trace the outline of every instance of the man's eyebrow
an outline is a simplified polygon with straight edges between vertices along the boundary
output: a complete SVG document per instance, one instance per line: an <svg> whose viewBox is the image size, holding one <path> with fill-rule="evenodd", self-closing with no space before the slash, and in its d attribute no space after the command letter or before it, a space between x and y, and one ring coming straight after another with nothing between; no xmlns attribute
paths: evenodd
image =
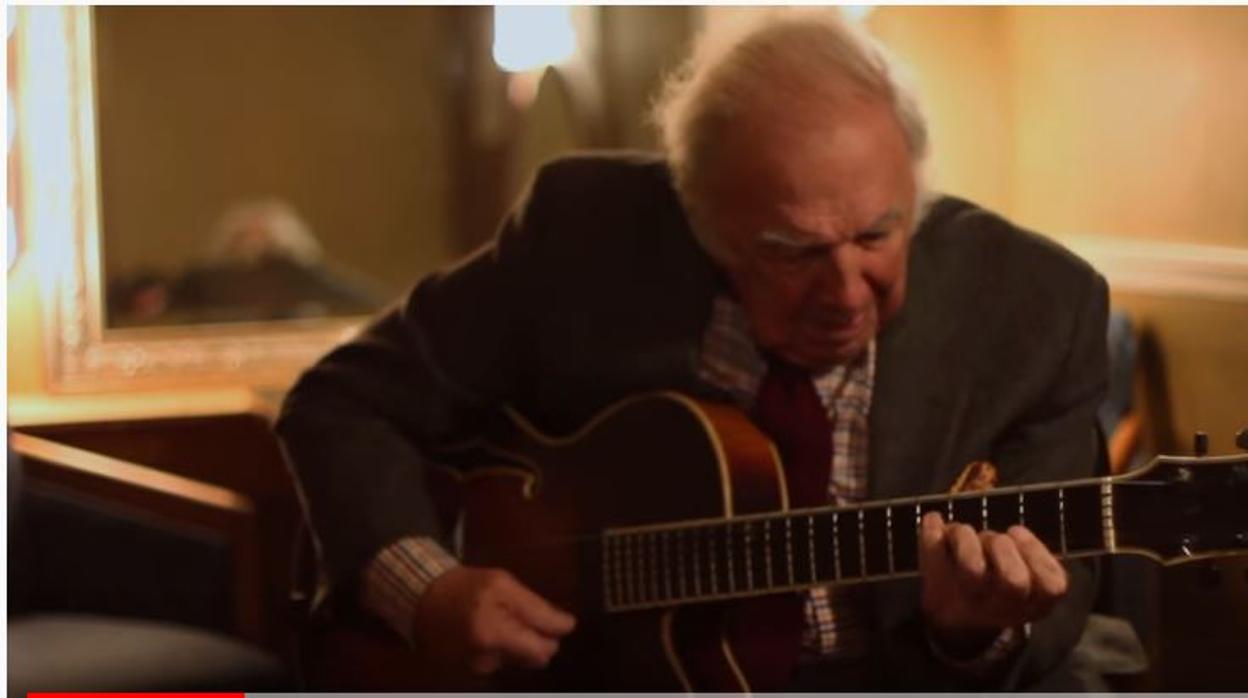
<svg viewBox="0 0 1248 698"><path fill-rule="evenodd" d="M768 243L797 248L801 248L816 247L826 245L826 242L813 237L797 233L792 233L777 229L765 229L760 234L761 241Z"/></svg>
<svg viewBox="0 0 1248 698"><path fill-rule="evenodd" d="M779 245L794 248L806 248L823 247L829 245L827 241L796 231L788 231L781 228L764 229L759 235L760 240L766 243ZM902 220L903 214L900 208L892 207L867 226L863 227L861 231L870 231L885 230Z"/></svg>
<svg viewBox="0 0 1248 698"><path fill-rule="evenodd" d="M869 225L864 228L865 231L878 230L888 228L902 220L903 216L901 209L894 206L888 210Z"/></svg>

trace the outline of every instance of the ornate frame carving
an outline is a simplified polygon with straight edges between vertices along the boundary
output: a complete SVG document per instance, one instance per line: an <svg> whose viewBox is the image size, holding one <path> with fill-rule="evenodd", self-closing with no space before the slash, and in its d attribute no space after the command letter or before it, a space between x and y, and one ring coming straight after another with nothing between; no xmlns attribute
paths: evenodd
<svg viewBox="0 0 1248 698"><path fill-rule="evenodd" d="M26 82L44 113L33 113L38 118L52 115L44 137L24 141L36 180L44 184L29 201L32 208L43 207L34 218L40 240L45 346L49 388L62 392L220 384L277 387L287 386L300 370L361 325L361 318L126 330L106 330L101 270L92 18L91 7L46 7L29 9L31 22L43 28L32 35L31 59L23 62L39 79ZM47 59L56 56L64 65L50 69Z"/></svg>

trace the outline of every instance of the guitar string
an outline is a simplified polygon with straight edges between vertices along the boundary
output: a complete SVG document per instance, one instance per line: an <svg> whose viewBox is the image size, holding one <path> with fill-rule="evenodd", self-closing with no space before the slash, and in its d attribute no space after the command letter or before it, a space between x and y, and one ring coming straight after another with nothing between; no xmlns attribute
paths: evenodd
<svg viewBox="0 0 1248 698"><path fill-rule="evenodd" d="M621 584L620 574L627 575L627 571L618 568L628 568L627 551L629 542L644 546L660 542L647 537L660 536L665 549L669 542L666 537L674 533L681 535L702 529L711 532L720 528L726 535L725 543L730 545L733 537L732 520L722 522L693 524L677 523L647 531L614 533L608 532L547 538L543 541L525 544L514 544L498 548L514 552L533 551L549 548L557 548L588 543L596 544L598 551L607 557L602 581L605 595L610 596L610 589ZM863 579L908 576L914 574L912 566L917 568L917 557L912 563L907 556L905 569L899 572L895 568L897 560L891 553L888 557L889 571L872 574L865 560L865 546L863 516L867 510L883 510L886 518L891 521L891 509L898 507L906 508L912 505L921 510L922 501L918 500L904 500L904 503L866 503L852 507L827 507L814 512L821 514L832 513L835 517L838 513L857 511L860 561L859 573L840 580L823 580L817 583L836 581L850 582ZM761 520L766 525L775 520L783 519L789 522L796 518L809 517L811 512L795 514L791 512L778 512L762 516ZM1141 479L1127 482L1111 482L1107 479L1101 479L1101 486L1111 484L1116 487L1132 486L1153 487L1163 483ZM622 558L617 551L618 566L610 564L610 556L606 548L613 539L624 545ZM936 495L929 503L938 507L941 503L950 508L955 499L970 499L966 497ZM683 599L697 599L700 594L688 595L683 588L677 595L669 589L664 589L668 600ZM991 498L1004 501L1013 494L1023 495L1023 491L1012 491L1003 489L992 492ZM1071 487L1051 487L1033 491L1040 493L1058 493L1059 503L1063 503L1062 491ZM664 581L668 582L673 569L666 562L666 553L662 569L653 570L654 573L666 575ZM754 591L752 582L745 591L738 592L730 586L729 596L736 596ZM760 590L787 588L768 581ZM1060 535L1064 538L1066 533L1065 516L1061 516ZM684 586L686 577L682 572L678 585ZM981 493L974 495L982 500L987 498ZM657 600L657 588L652 595ZM885 534L892 536L891 528ZM636 604L618 603L623 606ZM710 580L714 586L717 580ZM748 524L748 520L739 523ZM767 554L773 552L768 548ZM638 563L646 562L638 559Z"/></svg>

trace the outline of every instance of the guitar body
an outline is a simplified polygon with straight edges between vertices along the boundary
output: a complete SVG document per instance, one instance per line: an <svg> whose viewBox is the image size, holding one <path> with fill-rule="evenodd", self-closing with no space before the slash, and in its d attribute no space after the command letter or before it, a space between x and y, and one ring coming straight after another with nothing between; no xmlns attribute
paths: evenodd
<svg viewBox="0 0 1248 698"><path fill-rule="evenodd" d="M802 627L798 597L792 594L668 609L606 613L603 595L603 564L600 535L603 530L688 519L715 519L788 508L783 473L772 443L736 410L670 393L645 395L617 404L572 436L554 438L541 434L516 416L500 433L447 454L462 465L456 476L462 496L464 560L469 565L505 568L545 598L578 616L578 626L546 671L508 674L503 679L510 687L573 690L661 690L738 691L782 688L795 661Z"/></svg>

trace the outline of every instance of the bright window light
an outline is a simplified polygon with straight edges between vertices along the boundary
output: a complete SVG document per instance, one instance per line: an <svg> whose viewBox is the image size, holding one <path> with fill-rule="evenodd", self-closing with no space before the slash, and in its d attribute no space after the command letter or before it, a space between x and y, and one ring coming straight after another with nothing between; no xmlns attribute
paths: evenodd
<svg viewBox="0 0 1248 698"><path fill-rule="evenodd" d="M576 52L576 37L571 18L571 6L495 6L494 11L494 31L493 58L498 67L511 72L522 72L565 61Z"/></svg>
<svg viewBox="0 0 1248 698"><path fill-rule="evenodd" d="M875 5L845 5L841 7L842 12L852 21L857 22L863 22L875 9Z"/></svg>

